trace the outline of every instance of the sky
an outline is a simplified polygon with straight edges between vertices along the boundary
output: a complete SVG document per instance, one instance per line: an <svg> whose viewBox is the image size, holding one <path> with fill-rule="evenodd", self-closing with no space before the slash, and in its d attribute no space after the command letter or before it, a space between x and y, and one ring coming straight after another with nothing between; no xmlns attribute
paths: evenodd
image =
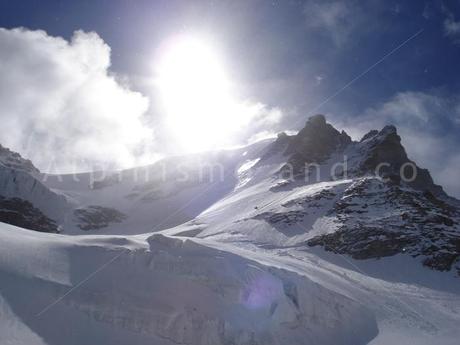
<svg viewBox="0 0 460 345"><path fill-rule="evenodd" d="M382 0L356 1L268 1L264 0L218 1L93 0L63 1L40 0L20 1L0 0L0 119L2 126L0 142L30 158L44 171L65 171L93 168L102 162L116 168L148 163L163 156L185 152L189 149L243 144L285 130L299 130L311 114L322 113L338 128L344 128L355 140L369 130L391 123L397 126L410 157L423 167L429 168L436 182L443 184L451 195L459 196L460 142L460 1L392 1ZM181 108L165 106L164 88L159 87L158 70L171 42L180 41L183 37L195 39L212 50L191 58L209 66L208 55L216 56L225 79L216 89L206 85L215 81L211 76L185 71L204 95L197 109L186 116L180 115L196 105L184 100ZM227 113L214 121L201 113ZM181 95L188 90L179 79L183 89ZM215 133L228 133L227 138ZM204 123L214 123L208 129ZM220 108L216 103L229 105Z"/></svg>

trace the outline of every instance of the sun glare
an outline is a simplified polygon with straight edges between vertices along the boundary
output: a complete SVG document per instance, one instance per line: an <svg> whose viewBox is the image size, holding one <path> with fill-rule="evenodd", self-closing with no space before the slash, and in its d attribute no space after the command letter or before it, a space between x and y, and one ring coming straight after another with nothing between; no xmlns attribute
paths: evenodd
<svg viewBox="0 0 460 345"><path fill-rule="evenodd" d="M198 151L210 149L220 145L224 145L240 126L244 124L245 118L243 108L234 99L232 95L231 84L220 58L210 45L196 38L190 37L177 37L168 42L162 49L160 58L156 67L157 83L161 97L162 106L167 118L167 124L177 143L188 151Z"/></svg>

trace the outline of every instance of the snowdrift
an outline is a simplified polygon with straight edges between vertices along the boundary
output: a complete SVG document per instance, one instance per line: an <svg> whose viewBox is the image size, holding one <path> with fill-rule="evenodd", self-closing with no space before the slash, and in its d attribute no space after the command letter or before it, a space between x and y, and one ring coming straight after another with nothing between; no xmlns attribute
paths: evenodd
<svg viewBox="0 0 460 345"><path fill-rule="evenodd" d="M2 224L0 228L1 243L0 342L11 344L82 344L86 343L109 344L278 344L366 344L378 333L374 316L356 301L328 289L296 273L260 264L247 258L200 244L188 239L171 238L158 234L146 238L136 237L129 238L98 236L69 237L31 232Z"/></svg>

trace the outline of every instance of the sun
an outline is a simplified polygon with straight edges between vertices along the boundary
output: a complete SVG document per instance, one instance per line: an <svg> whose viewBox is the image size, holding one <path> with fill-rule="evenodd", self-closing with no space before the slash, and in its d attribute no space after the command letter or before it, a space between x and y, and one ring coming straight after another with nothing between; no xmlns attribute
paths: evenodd
<svg viewBox="0 0 460 345"><path fill-rule="evenodd" d="M187 151L200 151L214 148L227 144L236 131L245 123L244 107L235 100L232 94L232 85L223 64L222 60L210 44L196 37L188 36L179 36L169 40L162 48L159 60L156 65L156 83L160 96L161 106L166 116L166 122L169 130L174 137L175 142Z"/></svg>

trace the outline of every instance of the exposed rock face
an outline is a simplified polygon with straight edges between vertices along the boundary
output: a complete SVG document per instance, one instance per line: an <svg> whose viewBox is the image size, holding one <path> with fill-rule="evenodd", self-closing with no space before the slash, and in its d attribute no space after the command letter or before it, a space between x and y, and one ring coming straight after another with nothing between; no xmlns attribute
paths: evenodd
<svg viewBox="0 0 460 345"><path fill-rule="evenodd" d="M405 177L408 185L419 190L427 190L436 195L447 196L440 186L434 184L433 180L428 170L419 168L414 162L409 159L405 150L401 143L401 138L397 133L395 126L386 126L380 132L372 131L365 135L358 145L362 146L363 158L360 164L361 173L375 173L377 169L381 176L391 179L395 183L399 184L401 177Z"/></svg>
<svg viewBox="0 0 460 345"><path fill-rule="evenodd" d="M335 232L310 239L307 243L311 246L321 245L327 250L342 254L347 254L357 259L366 259L390 256L400 253L405 253L415 257L421 257L423 264L437 270L445 271L455 267L460 272L460 264L458 260L460 256L460 211L455 207L437 198L430 192L421 192L413 190L402 189L397 186L390 186L382 181L374 179L362 179L346 189L342 197L336 204L331 213L335 215L340 226Z"/></svg>
<svg viewBox="0 0 460 345"><path fill-rule="evenodd" d="M107 227L112 223L120 223L127 217L116 209L99 206L87 206L89 207L76 209L74 212L75 217L78 219L79 223L78 225L80 229L87 231L88 230L95 230Z"/></svg>
<svg viewBox="0 0 460 345"><path fill-rule="evenodd" d="M305 163L317 163L325 168L330 164L328 160L338 154L349 155L350 162L345 171L347 177L352 179L347 188L324 189L310 196L292 200L281 205L282 209L266 210L252 218L266 221L287 237L306 236L307 240L300 245L321 246L330 251L351 256L356 259L368 259L385 257L404 253L420 259L423 265L439 271L457 270L460 276L460 202L447 196L440 186L436 185L426 169L422 169L409 159L395 127L386 125L381 131L373 130L368 133L358 142L353 142L344 132L340 133L325 121L324 116L318 115L309 119L305 127L295 136L280 136L271 149L287 146L283 153L287 156L287 162L294 166L298 177L306 173L304 169ZM310 235L306 233L321 216L336 225L322 233ZM272 188L275 193L283 187Z"/></svg>
<svg viewBox="0 0 460 345"><path fill-rule="evenodd" d="M57 219L64 213L67 206L66 198L62 195L56 193L47 187L35 177L24 171L0 166L0 196L11 198L16 197L30 202L50 218Z"/></svg>
<svg viewBox="0 0 460 345"><path fill-rule="evenodd" d="M295 174L302 174L306 163L321 163L330 157L332 153L347 147L351 142L351 138L344 132L337 131L333 126L326 122L324 115L316 115L309 118L305 126L297 135L292 137L284 154L290 156L288 163L292 165Z"/></svg>
<svg viewBox="0 0 460 345"><path fill-rule="evenodd" d="M259 163L263 164L266 159L275 154L281 152L287 157L287 164L282 168L281 173L287 173L297 178L303 178L309 174L307 165L312 163L323 164L334 155L343 154L344 158L349 155L355 156L353 162L348 165L348 170L342 173L351 176L379 175L398 185L401 183L401 177L405 177L405 183L411 187L422 191L427 190L437 196L447 197L442 188L434 183L429 171L419 167L409 159L395 127L390 125L384 127L381 131L373 130L364 135L359 142L353 142L346 132L340 132L327 122L324 115L316 115L309 118L305 126L297 135L289 136L284 133L279 134L277 140L273 142Z"/></svg>
<svg viewBox="0 0 460 345"><path fill-rule="evenodd" d="M349 255L355 259L371 259L392 256L398 254L407 254L420 259L425 266L441 271L457 270L460 276L460 208L435 196L429 191L422 192L411 188L403 188L375 177L362 177L330 187L326 187L306 196L290 199L274 210L266 210L254 216L253 219L263 220L288 237L304 236L302 242L297 242L297 246L321 246L328 251L340 254ZM329 226L317 233L311 228L320 218L327 219Z"/></svg>
<svg viewBox="0 0 460 345"><path fill-rule="evenodd" d="M270 144L262 155L261 160L262 162L279 153L284 153L286 150L291 141L292 137L288 135L284 132L282 132L278 134L277 138L274 142Z"/></svg>
<svg viewBox="0 0 460 345"><path fill-rule="evenodd" d="M31 173L39 173L39 170L33 165L31 161L26 159L22 158L20 154L12 151L0 145L0 166L2 165L6 167Z"/></svg>
<svg viewBox="0 0 460 345"><path fill-rule="evenodd" d="M379 132L378 130L372 130L370 131L364 135L360 141L361 142L362 142L368 139L376 136Z"/></svg>
<svg viewBox="0 0 460 345"><path fill-rule="evenodd" d="M388 163L390 166L383 166L381 170L393 173L398 174L401 166L408 161L408 159L405 151L401 144L401 138L397 135L396 128L392 126L387 126L376 134L361 142L361 143L366 142L367 146L367 154L362 164L362 168L370 171L375 170L379 163Z"/></svg>
<svg viewBox="0 0 460 345"><path fill-rule="evenodd" d="M0 221L28 229L46 232L58 232L57 222L65 215L68 205L67 201L65 197L54 192L41 183L38 178L39 171L30 161L23 158L17 153L10 150L0 145L0 198L2 207Z"/></svg>
<svg viewBox="0 0 460 345"><path fill-rule="evenodd" d="M17 198L7 198L0 196L0 222L2 222L24 228L43 232L58 233L59 231L58 227L54 221L43 214L40 210L36 208L28 201Z"/></svg>

